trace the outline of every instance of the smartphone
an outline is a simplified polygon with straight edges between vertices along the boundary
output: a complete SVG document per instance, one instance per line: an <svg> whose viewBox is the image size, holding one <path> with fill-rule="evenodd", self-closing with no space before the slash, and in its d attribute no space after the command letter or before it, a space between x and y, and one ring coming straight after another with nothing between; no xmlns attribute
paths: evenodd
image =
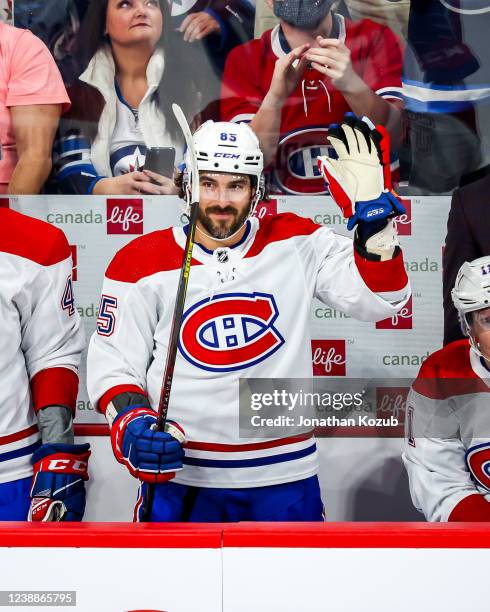
<svg viewBox="0 0 490 612"><path fill-rule="evenodd" d="M145 160L144 169L149 170L169 178L173 178L175 159L175 148L171 147L150 147L147 151Z"/></svg>

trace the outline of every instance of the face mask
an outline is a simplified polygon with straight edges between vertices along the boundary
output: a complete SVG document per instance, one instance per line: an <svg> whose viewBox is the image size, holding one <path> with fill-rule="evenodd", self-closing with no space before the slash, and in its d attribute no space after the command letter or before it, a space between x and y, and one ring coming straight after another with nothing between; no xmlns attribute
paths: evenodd
<svg viewBox="0 0 490 612"><path fill-rule="evenodd" d="M299 29L312 30L316 28L329 12L333 4L333 0L274 0L273 9L275 15L289 24Z"/></svg>

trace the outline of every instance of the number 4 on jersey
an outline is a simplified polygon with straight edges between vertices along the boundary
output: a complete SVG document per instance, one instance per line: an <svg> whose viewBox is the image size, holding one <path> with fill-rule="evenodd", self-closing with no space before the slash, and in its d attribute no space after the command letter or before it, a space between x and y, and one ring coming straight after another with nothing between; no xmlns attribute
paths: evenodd
<svg viewBox="0 0 490 612"><path fill-rule="evenodd" d="M67 311L69 316L73 315L75 311L74 302L74 297L72 279L71 274L67 279L62 298L61 303L62 309Z"/></svg>

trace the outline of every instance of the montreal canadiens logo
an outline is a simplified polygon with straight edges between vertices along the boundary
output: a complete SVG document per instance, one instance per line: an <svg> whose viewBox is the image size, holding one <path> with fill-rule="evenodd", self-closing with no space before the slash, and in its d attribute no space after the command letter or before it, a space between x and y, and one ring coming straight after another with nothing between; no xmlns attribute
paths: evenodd
<svg viewBox="0 0 490 612"><path fill-rule="evenodd" d="M486 1L478 0L440 0L441 4L450 10L462 14L482 14L490 11L490 2Z"/></svg>
<svg viewBox="0 0 490 612"><path fill-rule="evenodd" d="M234 371L254 365L268 358L284 344L284 339L274 326L279 314L273 295L263 293L226 293L207 298L190 307L184 314L179 343L179 349L187 361L204 370L218 372Z"/></svg>
<svg viewBox="0 0 490 612"><path fill-rule="evenodd" d="M484 488L490 491L490 442L481 444L480 444L468 449L466 453L466 460L469 468L476 481Z"/></svg>
<svg viewBox="0 0 490 612"><path fill-rule="evenodd" d="M327 193L325 182L319 171L317 160L319 156L327 155L331 157L336 157L333 148L329 146L327 140L328 128L312 128L295 131L282 138L279 144L274 172L274 178L280 190L293 195L304 194L318 195Z"/></svg>

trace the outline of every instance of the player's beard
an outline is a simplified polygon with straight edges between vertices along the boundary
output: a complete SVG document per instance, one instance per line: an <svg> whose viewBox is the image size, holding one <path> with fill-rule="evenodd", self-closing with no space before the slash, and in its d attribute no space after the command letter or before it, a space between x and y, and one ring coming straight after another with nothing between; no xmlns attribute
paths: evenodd
<svg viewBox="0 0 490 612"><path fill-rule="evenodd" d="M240 215L234 207L230 206L224 208L217 206L209 206L204 211L199 208L198 215L198 221L210 237L220 240L225 239L235 234L245 223L249 215L250 207L247 207ZM224 220L214 222L209 215L212 213L218 213L222 212L230 213L234 217L230 220Z"/></svg>

